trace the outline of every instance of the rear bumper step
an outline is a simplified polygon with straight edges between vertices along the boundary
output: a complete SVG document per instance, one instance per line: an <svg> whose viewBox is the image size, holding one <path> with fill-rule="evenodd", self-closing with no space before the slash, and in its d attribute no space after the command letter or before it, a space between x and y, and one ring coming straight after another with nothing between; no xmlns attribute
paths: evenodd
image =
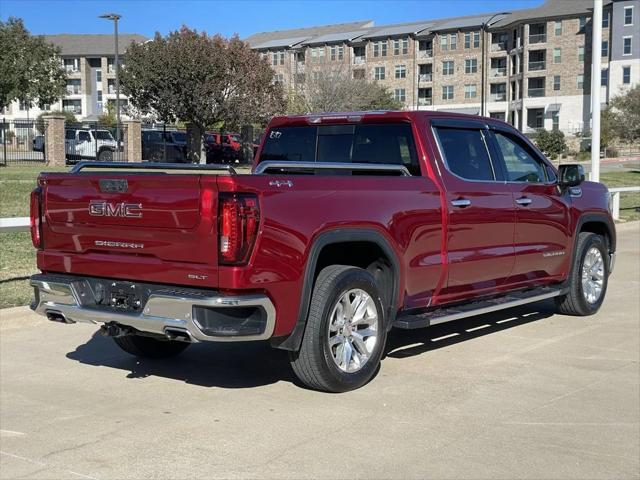
<svg viewBox="0 0 640 480"><path fill-rule="evenodd" d="M275 324L275 307L267 296L257 294L232 296L210 291L189 289L177 291L163 285L151 288L147 285L140 287L134 283L129 284L134 292L136 287L147 292L142 298L139 307L123 309L97 304L95 292L96 285L101 283L114 285L113 280L88 278L64 275L33 275L30 282L34 288L35 300L31 307L35 312L45 316L51 320L63 323L101 323L129 327L136 331L163 336L172 339L189 340L194 342L209 341L221 342L266 340L272 336ZM122 297L117 294L111 293L111 302Z"/></svg>

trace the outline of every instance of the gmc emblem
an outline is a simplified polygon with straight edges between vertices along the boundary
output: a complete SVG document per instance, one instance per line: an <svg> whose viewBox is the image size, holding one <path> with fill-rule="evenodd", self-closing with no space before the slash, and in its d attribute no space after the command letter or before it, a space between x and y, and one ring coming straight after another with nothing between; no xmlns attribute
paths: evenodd
<svg viewBox="0 0 640 480"><path fill-rule="evenodd" d="M91 201L89 205L89 215L94 216L121 217L132 218L142 218L142 204L124 203L125 202L113 204L108 202L100 201Z"/></svg>

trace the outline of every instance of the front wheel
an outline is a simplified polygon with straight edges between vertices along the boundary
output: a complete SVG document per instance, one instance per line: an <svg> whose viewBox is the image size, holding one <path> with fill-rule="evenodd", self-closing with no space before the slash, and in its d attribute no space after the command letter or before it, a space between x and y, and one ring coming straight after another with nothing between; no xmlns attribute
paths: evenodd
<svg viewBox="0 0 640 480"><path fill-rule="evenodd" d="M105 162L109 162L113 161L113 155L114 157L113 151L112 151L108 149L104 149L106 150L101 150L98 155L98 161Z"/></svg>
<svg viewBox="0 0 640 480"><path fill-rule="evenodd" d="M160 340L150 337L135 335L126 335L128 336L116 337L113 338L115 342L121 349L130 354L138 357L159 359L162 358L169 358L177 355L184 351L190 344L186 342L164 340Z"/></svg>
<svg viewBox="0 0 640 480"><path fill-rule="evenodd" d="M569 277L569 293L556 298L556 305L559 313L570 315L585 316L595 314L603 303L607 288L609 272L609 256L606 242L602 236L587 232L583 232L579 234L574 255L572 267Z"/></svg>
<svg viewBox="0 0 640 480"><path fill-rule="evenodd" d="M291 364L296 375L304 384L313 389L330 392L343 392L356 389L368 382L377 371L383 351L387 332L384 320L384 310L377 285L373 277L365 270L351 266L333 265L323 269L317 278L312 297L306 326L300 350L291 354Z"/></svg>

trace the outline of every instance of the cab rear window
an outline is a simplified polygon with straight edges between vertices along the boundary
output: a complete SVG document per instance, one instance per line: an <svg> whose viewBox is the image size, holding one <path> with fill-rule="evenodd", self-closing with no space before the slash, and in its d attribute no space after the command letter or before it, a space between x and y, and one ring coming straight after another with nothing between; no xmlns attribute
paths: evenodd
<svg viewBox="0 0 640 480"><path fill-rule="evenodd" d="M310 126L293 126L274 128L269 131L259 161L290 161L388 164L404 165L412 175L420 175L411 126L405 123L396 124L357 124Z"/></svg>

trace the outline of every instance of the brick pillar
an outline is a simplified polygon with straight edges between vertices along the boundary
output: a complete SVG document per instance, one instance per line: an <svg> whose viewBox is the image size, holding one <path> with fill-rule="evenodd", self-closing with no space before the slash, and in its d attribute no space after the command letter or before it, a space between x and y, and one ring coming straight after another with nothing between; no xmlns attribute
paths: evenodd
<svg viewBox="0 0 640 480"><path fill-rule="evenodd" d="M50 115L44 116L45 126L45 155L47 166L58 166L63 167L66 165L65 158L65 117L60 115Z"/></svg>
<svg viewBox="0 0 640 480"><path fill-rule="evenodd" d="M124 140L123 144L124 156L123 160L127 162L142 162L141 129L141 122L138 120L127 120L123 121L124 131Z"/></svg>

